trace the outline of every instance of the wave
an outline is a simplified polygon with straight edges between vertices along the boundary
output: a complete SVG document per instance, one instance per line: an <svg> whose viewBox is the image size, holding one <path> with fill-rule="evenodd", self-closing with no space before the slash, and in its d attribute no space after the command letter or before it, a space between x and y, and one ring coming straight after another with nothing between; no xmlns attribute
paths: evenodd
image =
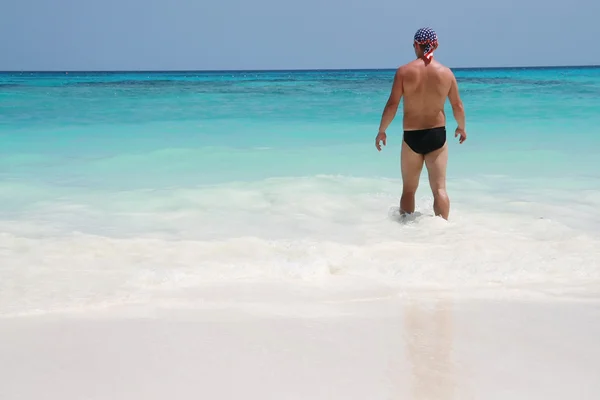
<svg viewBox="0 0 600 400"><path fill-rule="evenodd" d="M565 191L546 191L542 198L529 199L525 193L492 193L493 184L472 182L452 183L450 190L452 208L450 222L431 215L432 200L425 185L417 199L417 212L408 218L398 215L399 181L392 180L330 176L315 176L232 183L194 188L121 192L72 192L67 199L40 202L23 212L3 215L0 227L0 313L43 311L143 298L158 290L173 290L210 283L263 282L267 281L336 283L354 279L399 287L481 287L506 284L596 282L600 281L600 222L595 215L600 198L598 192L589 192L565 208Z"/></svg>

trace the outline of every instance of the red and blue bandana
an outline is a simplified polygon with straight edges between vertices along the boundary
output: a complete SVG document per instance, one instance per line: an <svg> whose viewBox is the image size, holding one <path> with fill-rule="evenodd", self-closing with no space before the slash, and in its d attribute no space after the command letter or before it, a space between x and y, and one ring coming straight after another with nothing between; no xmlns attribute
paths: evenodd
<svg viewBox="0 0 600 400"><path fill-rule="evenodd" d="M437 34L430 28L421 28L416 32L414 37L414 41L420 45L425 45L424 53L424 57L428 60L432 60L434 50L437 48L438 42Z"/></svg>

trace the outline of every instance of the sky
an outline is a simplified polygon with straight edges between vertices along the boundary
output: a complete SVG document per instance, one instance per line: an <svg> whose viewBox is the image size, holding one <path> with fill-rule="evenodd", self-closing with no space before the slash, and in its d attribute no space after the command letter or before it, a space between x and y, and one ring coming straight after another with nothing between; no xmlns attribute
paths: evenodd
<svg viewBox="0 0 600 400"><path fill-rule="evenodd" d="M493 2L482 0L438 0L415 2L395 0L142 0L3 0L0 6L0 71L145 70L222 70L394 68L413 59L412 38L418 27L429 26L438 33L440 45L435 58L451 67L479 67L589 65L600 65L600 24L596 23L600 10L600 0L497 0Z"/></svg>

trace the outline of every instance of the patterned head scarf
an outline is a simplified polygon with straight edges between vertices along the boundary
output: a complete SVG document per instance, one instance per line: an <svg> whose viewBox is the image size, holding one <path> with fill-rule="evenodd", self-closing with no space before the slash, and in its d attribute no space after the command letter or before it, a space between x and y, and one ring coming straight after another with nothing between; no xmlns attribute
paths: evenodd
<svg viewBox="0 0 600 400"><path fill-rule="evenodd" d="M424 53L424 57L429 61L432 59L434 50L437 48L438 42L437 34L430 28L421 28L415 33L414 40L417 44L421 45L425 45Z"/></svg>

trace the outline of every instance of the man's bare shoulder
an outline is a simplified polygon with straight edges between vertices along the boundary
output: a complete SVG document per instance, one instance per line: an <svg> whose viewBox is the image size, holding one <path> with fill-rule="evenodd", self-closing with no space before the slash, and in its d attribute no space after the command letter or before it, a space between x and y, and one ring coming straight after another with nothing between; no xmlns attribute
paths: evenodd
<svg viewBox="0 0 600 400"><path fill-rule="evenodd" d="M454 79L454 74L452 70L448 67L441 63L437 62L436 62L439 69L442 74L449 79Z"/></svg>
<svg viewBox="0 0 600 400"><path fill-rule="evenodd" d="M430 69L434 70L438 73L450 76L453 76L453 72L450 68L439 62L434 60L428 65L424 64L422 60L418 59L407 63L397 68L396 75L404 75L409 74L413 72L417 72L421 70Z"/></svg>
<svg viewBox="0 0 600 400"><path fill-rule="evenodd" d="M397 68L395 74L398 77L400 77L406 73L406 68L408 64L404 64L406 65L402 65Z"/></svg>
<svg viewBox="0 0 600 400"><path fill-rule="evenodd" d="M402 73L406 73L416 69L420 66L419 60L413 60L403 65L398 68L398 71L401 71Z"/></svg>
<svg viewBox="0 0 600 400"><path fill-rule="evenodd" d="M413 61L410 62L401 66L397 68L396 73L396 77L404 80L412 76L418 71L418 67L416 63Z"/></svg>

